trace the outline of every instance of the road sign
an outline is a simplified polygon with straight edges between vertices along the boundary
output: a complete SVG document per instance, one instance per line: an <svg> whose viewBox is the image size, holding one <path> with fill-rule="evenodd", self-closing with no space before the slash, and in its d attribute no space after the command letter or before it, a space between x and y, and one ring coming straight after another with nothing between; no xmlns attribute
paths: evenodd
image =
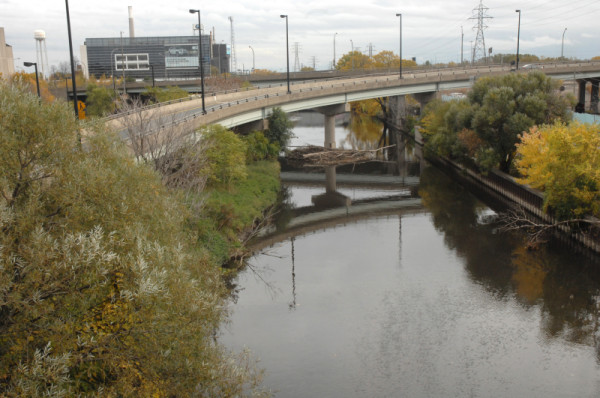
<svg viewBox="0 0 600 398"><path fill-rule="evenodd" d="M78 118L81 120L86 119L86 113L85 108L86 110L86 104L82 101L78 101Z"/></svg>

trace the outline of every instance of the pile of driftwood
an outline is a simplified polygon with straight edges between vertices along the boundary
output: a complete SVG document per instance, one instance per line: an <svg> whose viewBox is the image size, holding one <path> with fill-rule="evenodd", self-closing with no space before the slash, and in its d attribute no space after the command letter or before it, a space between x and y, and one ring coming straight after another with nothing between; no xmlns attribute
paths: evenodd
<svg viewBox="0 0 600 398"><path fill-rule="evenodd" d="M332 149L316 146L306 146L297 148L287 153L286 158L289 163L298 166L314 166L316 167L359 163L371 161L376 159L377 152L381 151L388 147L371 150L354 150Z"/></svg>

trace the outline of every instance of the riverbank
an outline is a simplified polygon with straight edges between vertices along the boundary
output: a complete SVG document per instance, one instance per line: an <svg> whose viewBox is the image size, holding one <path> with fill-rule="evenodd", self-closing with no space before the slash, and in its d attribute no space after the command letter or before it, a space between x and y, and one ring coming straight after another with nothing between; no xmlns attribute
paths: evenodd
<svg viewBox="0 0 600 398"><path fill-rule="evenodd" d="M280 169L278 161L261 161L252 163L247 166L248 177L231 187L221 187L208 192L205 204L205 214L198 224L199 244L209 252L211 260L215 266L222 266L231 259L239 256L240 252L244 250L244 242L253 229L261 222L265 211L276 203L280 187L279 176Z"/></svg>

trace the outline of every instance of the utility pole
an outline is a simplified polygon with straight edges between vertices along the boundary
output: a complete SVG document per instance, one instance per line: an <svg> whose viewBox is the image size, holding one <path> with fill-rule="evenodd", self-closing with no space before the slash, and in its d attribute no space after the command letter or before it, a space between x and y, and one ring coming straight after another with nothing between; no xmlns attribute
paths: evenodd
<svg viewBox="0 0 600 398"><path fill-rule="evenodd" d="M294 71L297 72L300 70L299 51L299 42L295 42L294 45L295 60L294 63Z"/></svg>
<svg viewBox="0 0 600 398"><path fill-rule="evenodd" d="M461 26L461 66L463 63L463 51L464 35L463 26Z"/></svg>
<svg viewBox="0 0 600 398"><path fill-rule="evenodd" d="M230 16L228 18L230 22L231 45L231 68L230 73L236 73L237 69L237 64L235 46L234 27L233 22L233 18L234 17Z"/></svg>
<svg viewBox="0 0 600 398"><path fill-rule="evenodd" d="M487 27L484 21L485 19L489 19L493 18L487 15L487 11L489 8L483 5L482 0L480 0L479 6L473 10L473 17L468 18L477 20L476 26L472 29L477 30L475 43L473 49L473 57L473 63L478 52L480 52L482 58L485 60L487 59L486 49L484 35L484 31Z"/></svg>

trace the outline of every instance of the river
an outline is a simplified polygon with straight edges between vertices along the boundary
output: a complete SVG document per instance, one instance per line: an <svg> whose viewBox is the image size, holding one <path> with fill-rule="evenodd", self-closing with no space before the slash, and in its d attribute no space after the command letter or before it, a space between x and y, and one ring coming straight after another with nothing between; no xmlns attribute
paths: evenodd
<svg viewBox="0 0 600 398"><path fill-rule="evenodd" d="M248 348L266 371L264 385L281 397L600 397L600 263L555 243L528 250L524 236L498 232L495 208L490 208L434 167L426 167L417 182L377 176L347 177L338 171L338 191L352 203L347 207L311 209L311 197L323 194L326 190L313 182L287 181L281 221L270 244L249 260L249 266L237 276L230 304L231 321L221 329L219 340L235 351Z"/></svg>

